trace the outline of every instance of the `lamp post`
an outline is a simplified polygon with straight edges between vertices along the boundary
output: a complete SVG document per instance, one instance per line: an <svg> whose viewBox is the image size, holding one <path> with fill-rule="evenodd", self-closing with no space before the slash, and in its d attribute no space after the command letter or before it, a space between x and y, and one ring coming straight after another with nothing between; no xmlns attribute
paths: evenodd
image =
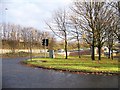
<svg viewBox="0 0 120 90"><path fill-rule="evenodd" d="M6 13L8 9L6 7L5 10L5 23L3 32L4 36L4 39L6 39L6 35L4 34L6 34L6 30L7 20L6 21L7 17L7 13Z"/></svg>
<svg viewBox="0 0 120 90"><path fill-rule="evenodd" d="M1 31L2 37L2 42L3 40L2 45L2 55L4 51L5 38L6 37L5 33L6 35L6 11L9 9L2 7L5 8L3 10L2 17L3 15L2 22L2 33Z"/></svg>

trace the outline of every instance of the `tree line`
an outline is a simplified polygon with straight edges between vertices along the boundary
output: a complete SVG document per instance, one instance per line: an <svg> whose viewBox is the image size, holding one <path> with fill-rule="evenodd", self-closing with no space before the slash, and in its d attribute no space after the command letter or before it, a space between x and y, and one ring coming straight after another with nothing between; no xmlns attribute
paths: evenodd
<svg viewBox="0 0 120 90"><path fill-rule="evenodd" d="M42 43L42 39L47 38L49 38L50 45L46 48L51 49L52 47L52 42L53 44L55 43L55 39L53 35L48 32L41 31L36 29L32 27L25 27L18 25L8 23L8 24L3 23L1 24L0 25L1 34L2 42L2 49L11 49L13 53L14 53L16 49L29 49L27 50L36 49L43 49Z"/></svg>
<svg viewBox="0 0 120 90"><path fill-rule="evenodd" d="M32 27L26 27L19 25L8 23L9 24L3 23L1 25L0 23L1 36L0 34L2 41L2 46L0 48L5 49L11 49L12 52L15 53L16 48L17 50L22 49L28 49L28 51L31 51L33 49L44 49L44 46L42 46L42 40L46 38L49 39L49 45L47 47L48 50L58 50L64 48L64 43L61 41L57 41L55 36L52 34L46 31L42 31L41 29L41 31ZM77 48L76 43L72 42L70 42L68 43L69 47L68 49L71 50L76 48L76 46ZM83 47L85 46L83 45L82 45Z"/></svg>
<svg viewBox="0 0 120 90"><path fill-rule="evenodd" d="M112 57L113 52L113 48L114 44L116 41L120 42L120 24L119 26L120 20L120 1L110 2L104 1L106 2L95 2L97 1L89 2L86 1L82 2L80 0L76 0L70 7L69 9L59 9L54 12L52 17L51 18L51 22L46 22L46 24L49 28L49 29L53 31L53 33L64 41L64 47L66 55L65 57L67 60L68 56L68 53L67 55L68 49L68 42L72 39L76 39L77 43L78 51L80 51L80 44L81 39L85 41L89 46L91 49L91 59L94 60L95 60L95 47L99 48L98 49L98 53L99 55L98 60L101 60L101 49L104 45L108 47L109 49L109 59L111 55ZM79 53L79 57L80 59L80 55ZM111 51L112 53L112 54L110 53Z"/></svg>

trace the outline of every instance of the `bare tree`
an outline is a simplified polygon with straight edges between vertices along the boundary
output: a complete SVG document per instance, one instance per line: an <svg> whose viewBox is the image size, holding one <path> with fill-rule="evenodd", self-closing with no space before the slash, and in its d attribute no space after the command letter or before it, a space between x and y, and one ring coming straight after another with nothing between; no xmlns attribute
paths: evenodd
<svg viewBox="0 0 120 90"><path fill-rule="evenodd" d="M120 1L115 1L107 3L109 4L109 8L111 9L113 13L109 13L114 16L112 16L112 21L110 25L107 25L110 27L106 30L107 34L106 37L107 35L107 44L109 51L108 58L112 58L113 60L113 46L116 41L120 42L120 24L119 26L120 20Z"/></svg>
<svg viewBox="0 0 120 90"><path fill-rule="evenodd" d="M96 33L96 42L98 49L98 53L99 55L98 60L101 60L101 49L104 43L106 42L105 39L107 35L106 36L106 31L109 29L111 28L109 28L111 24L114 19L113 14L113 10L109 7L107 3L103 2L96 2L95 5L95 15L96 19L95 23Z"/></svg>
<svg viewBox="0 0 120 90"><path fill-rule="evenodd" d="M94 15L94 5L95 7L94 3L96 2L83 2L77 1L76 3L75 1L72 8L73 12L74 12L78 15L80 23L80 27L83 31L84 29L84 34L86 34L86 38L85 36L84 39L88 44L90 44L92 51L91 57L93 61L94 59L95 61L95 53L94 55L95 51L94 53L95 41L95 30L96 32L95 23L95 19L96 19Z"/></svg>
<svg viewBox="0 0 120 90"><path fill-rule="evenodd" d="M74 15L75 16L71 15L70 18L70 20L71 24L70 22L72 29L70 31L71 35L72 33L72 38L75 38L77 41L78 54L79 58L81 57L80 54L80 39L82 34L81 33L81 29L79 25L79 19Z"/></svg>
<svg viewBox="0 0 120 90"><path fill-rule="evenodd" d="M32 54L33 50L32 52L33 44L34 36L35 32L34 28L30 27L28 28L27 28L29 32L28 33L28 41L29 45L30 57L31 61L32 59Z"/></svg>
<svg viewBox="0 0 120 90"><path fill-rule="evenodd" d="M117 23L118 23L117 20L116 20L117 18L114 15L112 16L112 22L108 25L108 28L104 30L106 31L106 42L109 50L108 58L112 58L113 59L113 45L114 45L114 43L117 41L118 38L116 37L116 33L119 30L117 29ZM113 13L114 14L114 13Z"/></svg>
<svg viewBox="0 0 120 90"><path fill-rule="evenodd" d="M73 7L72 9L77 15L78 13L79 20L80 18L79 22L80 20L80 25L79 25L82 30L83 30L86 37L84 37L85 41L89 44L91 45L92 51L92 60L96 59L95 58L94 51L94 47L97 47L98 48L98 52L99 56L98 59L101 60L101 49L103 45L105 42L106 34L106 30L108 29L115 17L113 15L113 8L112 10L106 2L94 2L96 1L90 2L81 2L77 1L79 2L75 2Z"/></svg>
<svg viewBox="0 0 120 90"><path fill-rule="evenodd" d="M10 47L13 53L15 53L15 49L17 49L18 43L17 37L18 39L17 32L18 30L16 25L12 24L5 24L7 25L6 34L6 43L7 45L7 42Z"/></svg>
<svg viewBox="0 0 120 90"><path fill-rule="evenodd" d="M114 31L114 32L118 41L120 42L120 23L119 25L120 21L120 1L114 1L109 3L108 3L112 8L114 12L114 16L116 17L115 22L116 22L116 26L115 24L113 25L117 27L116 28Z"/></svg>
<svg viewBox="0 0 120 90"><path fill-rule="evenodd" d="M65 47L64 45L65 49L65 53L66 55L65 59L69 58L68 57L67 50L68 46L67 48L68 44L67 46L68 42L67 36L68 26L68 22L67 15L68 17L67 13L68 14L66 10L65 9L63 10L59 10L55 12L55 16L53 17L53 21L52 25L51 25L46 22L47 26L53 31L53 33L62 39L63 39L65 44L64 43Z"/></svg>

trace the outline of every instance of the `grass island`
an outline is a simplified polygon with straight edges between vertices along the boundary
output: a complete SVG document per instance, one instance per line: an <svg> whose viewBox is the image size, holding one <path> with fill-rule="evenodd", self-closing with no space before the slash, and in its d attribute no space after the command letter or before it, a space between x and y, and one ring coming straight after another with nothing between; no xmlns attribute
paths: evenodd
<svg viewBox="0 0 120 90"><path fill-rule="evenodd" d="M90 57L91 56L82 56L81 58L75 57L70 57L67 59L63 59L63 57L51 58L34 58L31 60L32 59L25 60L21 63L26 64L27 64L27 65L40 68L49 69L57 70L62 72L63 71L74 72L80 74L80 73L91 74L98 74L102 75L100 74L109 75L118 75L120 70L119 69L118 65L119 65L118 59L113 59L115 60L109 59L106 57L102 57L102 60L98 61L96 56L96 60L92 61Z"/></svg>

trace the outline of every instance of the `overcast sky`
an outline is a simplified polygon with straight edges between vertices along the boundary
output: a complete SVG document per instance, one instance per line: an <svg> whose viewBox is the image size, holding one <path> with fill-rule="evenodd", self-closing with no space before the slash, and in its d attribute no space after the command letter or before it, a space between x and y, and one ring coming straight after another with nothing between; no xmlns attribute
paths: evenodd
<svg viewBox="0 0 120 90"><path fill-rule="evenodd" d="M59 8L65 8L69 6L69 4L73 1L71 0L2 0L0 3L0 8L2 11L1 15L0 13L0 18L2 18L2 22L10 23L19 24L25 26L30 26L36 28L40 30L44 30L45 29L45 25L44 20L46 20L52 17L52 13Z"/></svg>

